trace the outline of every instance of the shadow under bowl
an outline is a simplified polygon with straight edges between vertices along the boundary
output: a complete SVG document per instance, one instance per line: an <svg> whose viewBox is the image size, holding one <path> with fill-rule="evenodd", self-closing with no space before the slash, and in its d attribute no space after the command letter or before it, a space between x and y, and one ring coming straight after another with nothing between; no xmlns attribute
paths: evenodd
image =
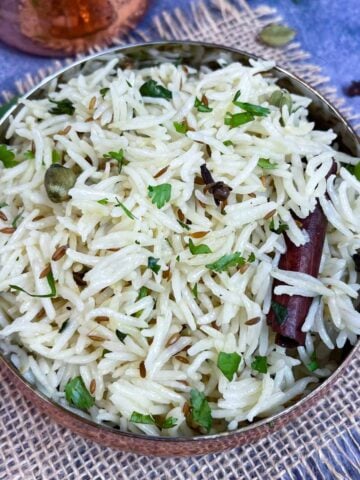
<svg viewBox="0 0 360 480"><path fill-rule="evenodd" d="M97 443L117 449L145 455L170 456L183 456L198 455L222 451L261 439L297 418L313 405L331 389L337 379L344 374L347 367L360 352L360 340L354 348L345 350L341 363L330 377L320 384L309 394L281 412L270 417L234 431L188 438L180 437L173 438L148 436L123 432L108 426L96 423L66 409L38 391L36 387L28 382L6 356L0 353L0 365L8 380L23 393L28 400L56 422L78 434ZM118 58L120 68L139 68L157 65L164 62L181 63L197 68L206 66L212 69L220 68L217 61L220 57L229 62L239 62L248 66L250 59L258 59L255 56L235 49L212 44L192 42L175 42L157 42L117 48L85 58L47 78L24 97L30 99L36 99L46 97L49 84L56 77L60 84L79 74L88 74L113 58ZM354 156L360 156L360 146L356 134L337 110L315 90L294 75L279 67L275 67L269 72L278 79L277 84L293 93L309 97L312 101L309 109L310 119L315 122L317 128L321 130L333 129L337 135L338 149ZM21 107L17 104L3 118L0 123L0 143L5 142L5 133L9 124L9 116L18 112Z"/></svg>

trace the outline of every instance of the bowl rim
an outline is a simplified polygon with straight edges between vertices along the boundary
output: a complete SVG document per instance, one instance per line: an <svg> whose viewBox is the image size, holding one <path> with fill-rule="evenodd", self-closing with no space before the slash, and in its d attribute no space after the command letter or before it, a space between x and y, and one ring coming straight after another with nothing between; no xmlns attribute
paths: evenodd
<svg viewBox="0 0 360 480"><path fill-rule="evenodd" d="M318 396L321 391L325 391L347 368L352 360L360 351L360 337L346 357L330 376L318 385L308 394L292 405L273 415L237 429L213 434L197 435L190 437L172 437L141 434L130 432L125 432L83 416L55 401L42 392L33 384L26 380L9 358L0 350L0 366L5 366L16 378L22 385L26 391L36 395L40 401L45 402L51 409L55 409L68 417L80 422L93 429L106 433L110 432L114 435L121 437L126 437L144 442L189 443L197 443L201 441L208 441L234 437L265 426L271 426L279 419L285 417ZM18 106L22 99L28 98L53 80L76 67L110 54L130 51L137 48L144 48L188 45L209 48L215 48L223 51L242 55L250 59L266 61L261 57L236 48L214 43L188 40L184 41L178 40L143 42L127 45L118 46L83 57L49 75L26 93L20 97L16 103L7 111L0 121L1 128ZM272 69L281 73L285 76L294 79L324 103L344 126L349 134L354 138L355 142L359 145L359 139L355 131L340 112L319 92L295 74L276 64ZM16 384L12 382L12 387L16 389Z"/></svg>

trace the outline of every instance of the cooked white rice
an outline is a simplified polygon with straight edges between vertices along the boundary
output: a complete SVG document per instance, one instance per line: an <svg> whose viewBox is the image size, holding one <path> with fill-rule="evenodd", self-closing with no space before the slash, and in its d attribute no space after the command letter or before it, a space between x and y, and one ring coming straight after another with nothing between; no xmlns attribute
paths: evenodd
<svg viewBox="0 0 360 480"><path fill-rule="evenodd" d="M6 137L20 164L6 170L0 161L0 203L7 203L1 210L10 221L0 220L0 230L9 226L16 215L22 214L14 234L0 233L0 346L22 373L42 391L71 410L63 391L68 381L80 375L96 401L87 414L97 422L108 422L122 430L154 435L189 436L198 433L188 426L185 415L191 388L206 393L214 420L211 432L236 429L245 423L281 410L295 398L306 393L336 368L334 349L343 347L347 340L353 345L360 330L360 315L353 306L359 286L352 256L360 246L360 183L342 165L360 161L338 152L331 145L336 137L333 131L320 131L307 119L309 99L292 94L293 113L268 104L271 93L278 89L273 78L259 74L274 66L269 62L252 62L250 68L234 63L215 71L200 71L167 64L140 70L117 70L117 59L87 76L80 75L63 85L52 84L47 98L21 101L24 106L11 121ZM291 216L291 211L303 219L314 209L318 198L329 222L318 280L306 274L278 270L277 264L286 247L283 236L270 231L268 214L275 210L274 222L288 223L288 237L298 246L309 240ZM265 322L270 306L273 277L286 284L277 287L274 293L314 297L303 329L307 334L305 346L289 352L275 344L275 335ZM63 164L80 172L67 202L51 203L44 188L44 173L51 164L53 149L63 154ZM268 107L272 113L233 129L223 123L226 113L242 111L232 103L236 91L241 90L241 101ZM212 195L194 182L205 160L215 179L233 187L223 215ZM216 273L204 267L225 255L236 252L256 258L247 268ZM241 354L240 367L230 382L216 366L219 352ZM176 417L176 426L168 429L129 421L133 411L160 417ZM150 78L172 91L172 100L142 97L138 89ZM47 280L38 276L50 262L58 298L37 298L8 287L15 284L37 295L50 292ZM160 209L151 202L147 186L171 184L171 199ZM75 107L74 115L51 115L49 97L56 100L70 99ZM191 232L209 232L201 239L192 238L195 245L206 244L213 253L192 255L188 246ZM128 162L119 174L115 162L102 160L105 153L122 150ZM194 99L205 94L213 111L201 114L194 106ZM262 374L250 367L256 356L267 356L268 372ZM277 164L276 169L264 170L257 165L262 156ZM58 262L50 259L60 245L69 245L65 255ZM150 256L159 259L160 272L156 274L146 266ZM86 267L85 286L78 286L72 276ZM339 175L324 180L334 158L339 166ZM186 134L176 132L173 124L186 120L190 129ZM178 208L191 223L188 230L178 223ZM312 372L307 368L315 350L319 368ZM147 287L149 295L137 300L142 286ZM122 202L135 218L129 218L117 202ZM252 326L244 323L257 316L261 320ZM33 150L34 158L24 159L24 151ZM123 342L116 336L116 329L127 335ZM167 166L167 171L155 179L155 175ZM99 91L105 87L110 89L104 96ZM170 268L171 279L162 274ZM199 298L193 297L196 283Z"/></svg>

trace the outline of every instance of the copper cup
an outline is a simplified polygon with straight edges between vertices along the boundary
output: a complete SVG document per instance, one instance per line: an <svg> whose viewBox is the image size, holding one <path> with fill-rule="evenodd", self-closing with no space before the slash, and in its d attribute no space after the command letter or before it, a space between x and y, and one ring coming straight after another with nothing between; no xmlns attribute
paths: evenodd
<svg viewBox="0 0 360 480"><path fill-rule="evenodd" d="M52 56L65 56L87 51L91 48L101 47L111 43L123 33L132 28L146 11L148 0L0 0L0 39L6 43L33 54Z"/></svg>
<svg viewBox="0 0 360 480"><path fill-rule="evenodd" d="M277 430L296 418L311 407L333 387L335 380L345 373L346 368L355 357L360 354L360 341L349 351L343 350L341 363L331 376L318 386L309 394L281 412L270 417L234 431L188 438L154 437L123 432L84 418L67 410L39 392L36 386L29 384L8 358L0 354L0 363L14 387L20 389L29 400L56 422L85 437L104 445L118 449L146 455L173 456L199 455L221 451L258 440ZM88 74L105 62L115 57L119 60L119 66L139 68L156 64L163 61L180 62L197 68L206 65L212 68L218 68L216 61L220 56L231 61L238 61L248 66L250 59L257 59L253 55L234 49L211 44L191 42L158 42L114 49L84 59L46 79L24 97L31 99L42 98L46 93L46 89L50 81L57 77L61 84L79 73ZM317 128L325 130L331 128L338 134L337 141L341 150L355 156L360 156L360 146L356 134L337 110L315 90L296 76L279 67L274 67L271 72L278 80L278 85L294 93L307 96L313 100L309 110L311 119L316 122ZM4 135L9 123L9 115L18 111L22 107L14 106L2 120L0 124L0 143L4 142Z"/></svg>

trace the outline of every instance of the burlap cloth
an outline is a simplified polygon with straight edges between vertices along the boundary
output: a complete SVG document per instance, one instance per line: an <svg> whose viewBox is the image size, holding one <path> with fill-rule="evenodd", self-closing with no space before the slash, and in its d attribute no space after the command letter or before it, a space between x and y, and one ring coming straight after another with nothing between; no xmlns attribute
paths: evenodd
<svg viewBox="0 0 360 480"><path fill-rule="evenodd" d="M220 454L189 458L165 459L141 456L120 452L92 443L53 423L24 399L4 377L4 373L0 366L0 480L42 480L163 479L229 480L252 479L360 479L360 452L359 406L360 354L347 369L345 373L333 386L329 394L290 425L274 433L261 441ZM179 11L164 14L155 20L154 29L148 32L138 32L116 43L127 43L141 40L168 39L192 39L231 45L267 58L273 59L317 88L342 110L347 117L356 126L356 116L348 109L342 107L343 103L322 75L319 68L306 62L308 57L295 42L285 49L275 50L256 43L256 35L263 25L278 19L275 11L267 6L252 10L244 0L196 3L191 16L185 16ZM20 91L25 91L50 71L61 65L54 64L46 71L40 71L37 78L28 77L17 84Z"/></svg>

